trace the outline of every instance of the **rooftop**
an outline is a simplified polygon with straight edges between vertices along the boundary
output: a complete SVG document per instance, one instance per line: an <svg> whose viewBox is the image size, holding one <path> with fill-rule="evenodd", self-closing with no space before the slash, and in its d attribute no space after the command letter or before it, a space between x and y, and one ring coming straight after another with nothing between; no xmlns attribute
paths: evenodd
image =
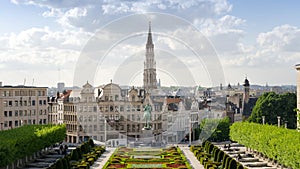
<svg viewBox="0 0 300 169"><path fill-rule="evenodd" d="M47 87L43 87L29 86L19 85L15 86L9 85L3 85L5 86L0 86L0 88L49 88Z"/></svg>

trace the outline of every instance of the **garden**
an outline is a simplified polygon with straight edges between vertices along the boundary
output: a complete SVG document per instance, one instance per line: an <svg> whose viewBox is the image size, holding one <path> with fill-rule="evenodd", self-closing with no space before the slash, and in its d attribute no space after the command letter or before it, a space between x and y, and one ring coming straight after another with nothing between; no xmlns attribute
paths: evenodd
<svg viewBox="0 0 300 169"><path fill-rule="evenodd" d="M110 169L117 168L121 169L130 168L138 169L142 168L165 169L178 169L176 168L185 169L191 169L191 167L187 160L178 147L160 148L133 148L121 147L117 148L113 154L107 162L103 168L106 169Z"/></svg>

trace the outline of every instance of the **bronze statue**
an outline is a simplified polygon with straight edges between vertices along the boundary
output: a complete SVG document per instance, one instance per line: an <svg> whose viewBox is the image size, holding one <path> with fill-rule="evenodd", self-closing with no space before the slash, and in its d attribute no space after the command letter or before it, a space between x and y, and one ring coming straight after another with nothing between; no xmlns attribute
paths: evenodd
<svg viewBox="0 0 300 169"><path fill-rule="evenodd" d="M151 112L152 110L151 105L147 104L144 109L144 113L143 118L146 122L145 127L144 125L144 129L150 129L151 128L149 123L151 119Z"/></svg>

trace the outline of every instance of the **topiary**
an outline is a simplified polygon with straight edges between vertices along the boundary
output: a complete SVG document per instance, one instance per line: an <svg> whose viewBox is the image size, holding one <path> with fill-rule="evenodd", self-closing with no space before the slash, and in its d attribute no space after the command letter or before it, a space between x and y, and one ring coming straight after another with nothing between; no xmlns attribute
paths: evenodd
<svg viewBox="0 0 300 169"><path fill-rule="evenodd" d="M88 142L91 147L94 147L95 145L93 140L91 139L90 138Z"/></svg>
<svg viewBox="0 0 300 169"><path fill-rule="evenodd" d="M73 160L78 161L79 159L79 157L77 149L73 149L75 150L72 150L71 155L71 160Z"/></svg>
<svg viewBox="0 0 300 169"><path fill-rule="evenodd" d="M220 150L218 154L216 162L221 162L224 156L224 152Z"/></svg>
<svg viewBox="0 0 300 169"><path fill-rule="evenodd" d="M60 159L62 160L63 168L64 169L69 169L69 165L67 160L65 156L64 158Z"/></svg>
<svg viewBox="0 0 300 169"><path fill-rule="evenodd" d="M63 164L61 159L60 158L57 162L56 160L56 169L63 169Z"/></svg>
<svg viewBox="0 0 300 169"><path fill-rule="evenodd" d="M229 164L229 167L235 169L237 168L237 161L236 163L235 159L232 158Z"/></svg>

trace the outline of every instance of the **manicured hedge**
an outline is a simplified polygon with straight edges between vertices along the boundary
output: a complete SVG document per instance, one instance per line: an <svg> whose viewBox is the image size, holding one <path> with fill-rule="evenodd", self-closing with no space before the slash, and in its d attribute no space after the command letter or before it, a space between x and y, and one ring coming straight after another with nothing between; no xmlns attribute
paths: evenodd
<svg viewBox="0 0 300 169"><path fill-rule="evenodd" d="M295 130L288 129L284 128L279 128L275 126L271 125L263 125L255 123L243 122L239 122L233 124L230 128L230 136L232 140L244 145L247 147L255 150L262 153L268 157L279 162L279 163L289 167L296 168L300 168L300 133Z"/></svg>
<svg viewBox="0 0 300 169"><path fill-rule="evenodd" d="M194 145L190 147L190 149L194 154L199 161L204 167L206 169L244 169L244 167L233 158L231 157L219 148L208 141L206 141L201 144L203 145Z"/></svg>
<svg viewBox="0 0 300 169"><path fill-rule="evenodd" d="M83 143L75 149L74 149L68 154L63 157L50 166L48 169L80 169L89 169L94 163L105 151L105 147L103 146L95 146L95 145L92 139L89 139L89 141Z"/></svg>
<svg viewBox="0 0 300 169"><path fill-rule="evenodd" d="M26 125L21 127L9 130L1 131L0 134L0 168L10 164L19 159L26 157L27 155L31 155L40 150L46 147L48 147L58 142L62 141L65 137L66 133L66 129L65 125Z"/></svg>

